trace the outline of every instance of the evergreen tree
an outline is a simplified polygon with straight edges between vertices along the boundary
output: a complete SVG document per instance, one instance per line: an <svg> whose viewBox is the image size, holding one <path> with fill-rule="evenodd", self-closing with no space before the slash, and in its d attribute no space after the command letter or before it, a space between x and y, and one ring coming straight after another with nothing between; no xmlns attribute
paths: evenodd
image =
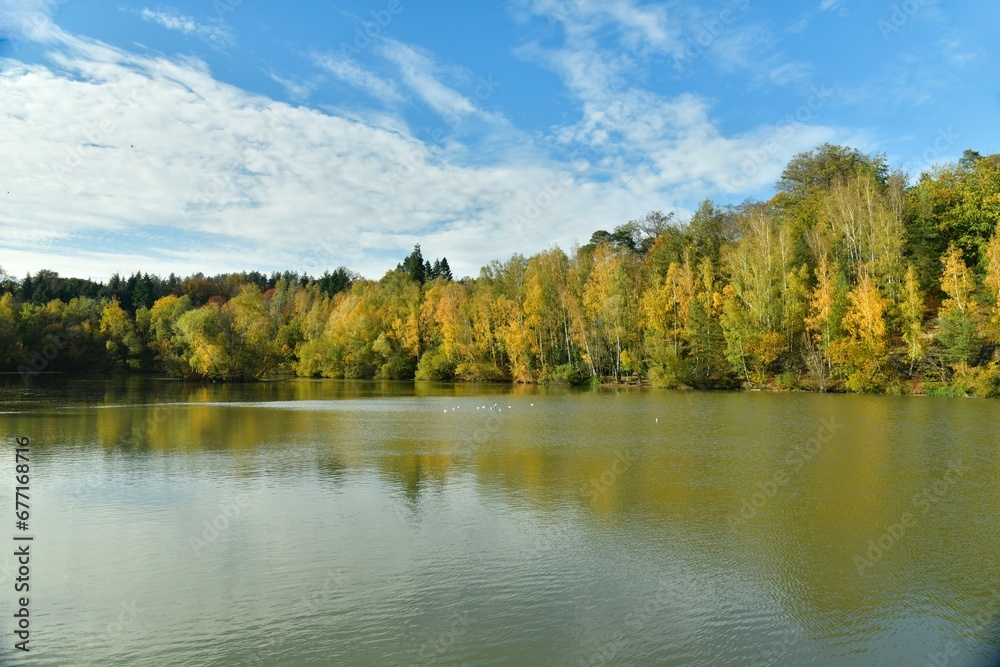
<svg viewBox="0 0 1000 667"><path fill-rule="evenodd" d="M419 244L416 244L412 253L404 259L403 263L398 267L405 271L411 279L421 284L425 281L427 272Z"/></svg>
<svg viewBox="0 0 1000 667"><path fill-rule="evenodd" d="M437 270L437 276L443 278L449 282L453 281L453 276L450 267L446 258L442 258L439 266Z"/></svg>
<svg viewBox="0 0 1000 667"><path fill-rule="evenodd" d="M25 303L31 303L33 300L35 283L30 272L29 272L21 283L20 290L20 300Z"/></svg>

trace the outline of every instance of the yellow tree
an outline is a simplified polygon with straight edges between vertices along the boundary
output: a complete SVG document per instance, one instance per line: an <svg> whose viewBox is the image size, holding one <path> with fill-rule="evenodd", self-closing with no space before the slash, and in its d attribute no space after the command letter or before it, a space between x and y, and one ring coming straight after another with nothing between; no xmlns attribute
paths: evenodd
<svg viewBox="0 0 1000 667"><path fill-rule="evenodd" d="M176 371L185 373L184 377L191 376L215 379L227 379L229 375L230 361L222 340L221 305L216 302L209 301L200 308L188 311L179 317L176 323L176 340L184 358L184 363L177 366Z"/></svg>
<svg viewBox="0 0 1000 667"><path fill-rule="evenodd" d="M942 359L963 377L967 371L969 364L978 352L980 345L973 306L973 295L975 287L975 281L963 258L963 251L952 242L941 260L943 265L941 280L941 288L949 296L941 305L938 315L938 325L937 340L940 346Z"/></svg>
<svg viewBox="0 0 1000 667"><path fill-rule="evenodd" d="M900 209L893 205L890 192L872 173L861 173L845 181L834 183L825 197L821 220L821 231L830 241L835 255L850 275L861 270L869 272L882 292L894 300L902 287L903 271L902 259L905 232Z"/></svg>
<svg viewBox="0 0 1000 667"><path fill-rule="evenodd" d="M654 385L664 387L676 387L685 382L681 359L679 355L679 330L677 326L677 307L672 277L679 270L675 261L669 267L663 279L659 279L643 292L641 299L641 310L644 334L644 347L648 361L650 379Z"/></svg>
<svg viewBox="0 0 1000 667"><path fill-rule="evenodd" d="M155 359L161 363L166 371L172 375L183 377L188 377L191 373L184 354L182 338L177 328L177 323L181 316L192 309L190 296L181 296L169 295L161 298L155 302L150 310L150 333L151 339L149 345L154 354Z"/></svg>
<svg viewBox="0 0 1000 667"><path fill-rule="evenodd" d="M597 359L606 360L608 364L604 368L619 381L623 372L627 373L636 370L633 364L638 358L636 351L638 335L638 276L639 264L631 250L617 248L601 242L593 252L593 265L584 287L583 298L584 312L593 333L590 338L600 344L601 355L595 359L595 366L601 366ZM597 352L596 345L591 345L591 352Z"/></svg>
<svg viewBox="0 0 1000 667"><path fill-rule="evenodd" d="M471 319L468 306L469 292L465 284L436 280L427 291L421 309L421 317L424 322L424 329L431 332L426 350L421 357L415 378L422 380L449 380L454 378L458 362L474 362L477 355Z"/></svg>
<svg viewBox="0 0 1000 667"><path fill-rule="evenodd" d="M728 249L726 260L730 280L722 292L722 304L721 323L726 343L726 357L734 371L743 376L750 386L765 384L771 366L787 348L787 341L781 332L783 327L783 289L789 269L788 230L784 225L779 225L773 211L767 205L756 205L744 210L739 219L742 236L736 245Z"/></svg>
<svg viewBox="0 0 1000 667"><path fill-rule="evenodd" d="M789 271L785 289L783 291L783 328L786 340L786 345L791 349L795 347L797 341L801 340L806 327L805 323L809 313L810 292L809 288L810 272L807 264L802 264L798 270Z"/></svg>
<svg viewBox="0 0 1000 667"><path fill-rule="evenodd" d="M142 341L137 332L135 324L126 312L121 307L118 300L115 298L104 305L101 313L100 332L106 339L106 347L110 358L118 367L136 370L140 364L140 357L143 351Z"/></svg>
<svg viewBox="0 0 1000 667"><path fill-rule="evenodd" d="M848 307L843 320L846 336L830 344L830 355L845 378L848 389L857 392L875 391L883 387L887 379L888 338L885 315L889 302L882 294L872 276L863 271L856 286L848 295Z"/></svg>
<svg viewBox="0 0 1000 667"><path fill-rule="evenodd" d="M833 371L833 363L830 353L831 344L840 336L843 305L843 293L845 289L841 283L839 266L834 262L832 265L826 252L819 254L819 261L815 273L817 282L809 297L809 315L804 319L808 335L809 351L807 357L810 369L819 384L820 391L825 391L827 379Z"/></svg>
<svg viewBox="0 0 1000 667"><path fill-rule="evenodd" d="M984 278L984 284L990 304L989 311L989 323L985 332L992 343L1000 343L1000 221L997 226L991 239L987 245L984 253L986 268L986 274Z"/></svg>
<svg viewBox="0 0 1000 667"><path fill-rule="evenodd" d="M276 339L277 327L269 312L269 305L258 287L253 284L245 284L237 296L230 300L221 308L222 338L230 364L226 379L248 380L261 378L272 372L278 364L279 359Z"/></svg>
<svg viewBox="0 0 1000 667"><path fill-rule="evenodd" d="M684 365L689 335L688 326L698 281L693 269L689 251L684 251L684 263L671 262L667 268L665 275L642 294L640 305L645 335L644 346L649 362L651 380L658 386L672 387L687 383ZM711 274L711 263L709 259L708 267Z"/></svg>
<svg viewBox="0 0 1000 667"><path fill-rule="evenodd" d="M912 376L915 365L923 359L925 352L923 334L924 296L920 288L919 279L915 266L911 262L907 269L903 288L901 309L903 332L903 338L907 345L907 357L910 362L910 375Z"/></svg>
<svg viewBox="0 0 1000 667"><path fill-rule="evenodd" d="M531 349L534 366L540 371L569 360L570 351L568 317L565 291L566 277L568 269L568 258L562 250L556 248L544 251L529 259L525 276L525 293L523 305L525 324L531 338Z"/></svg>

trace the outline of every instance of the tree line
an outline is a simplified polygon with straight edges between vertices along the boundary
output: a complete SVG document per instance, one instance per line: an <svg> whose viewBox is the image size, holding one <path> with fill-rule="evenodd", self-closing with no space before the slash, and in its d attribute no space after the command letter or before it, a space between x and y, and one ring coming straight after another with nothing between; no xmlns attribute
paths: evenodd
<svg viewBox="0 0 1000 667"><path fill-rule="evenodd" d="M1000 390L1000 158L967 150L960 161L923 173L915 183L888 167L885 156L827 143L790 160L770 199L723 207L707 199L687 221L659 211L593 235L587 244L565 251L557 247L486 264L477 277L454 280L446 259L425 261L419 247L379 281L367 280L344 268L320 277L250 273L160 279L143 273L99 284L41 271L20 281L0 275L0 368L11 371L121 369L164 372L188 379L249 380L276 374L322 377L535 382L644 382L663 387L772 389L997 396Z"/></svg>

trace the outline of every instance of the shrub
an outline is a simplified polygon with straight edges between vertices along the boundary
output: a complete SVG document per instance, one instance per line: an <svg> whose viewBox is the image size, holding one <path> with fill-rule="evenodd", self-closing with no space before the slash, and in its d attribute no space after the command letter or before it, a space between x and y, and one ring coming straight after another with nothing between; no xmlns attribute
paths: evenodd
<svg viewBox="0 0 1000 667"><path fill-rule="evenodd" d="M567 363L562 365L545 369L540 377L539 382L545 384L558 384L581 385L586 384L590 378L588 374L584 373L580 368L572 364Z"/></svg>
<svg viewBox="0 0 1000 667"><path fill-rule="evenodd" d="M442 348L435 348L424 353L420 359L417 368L415 377L417 380L430 381L445 381L454 379L456 371L456 364L450 360Z"/></svg>

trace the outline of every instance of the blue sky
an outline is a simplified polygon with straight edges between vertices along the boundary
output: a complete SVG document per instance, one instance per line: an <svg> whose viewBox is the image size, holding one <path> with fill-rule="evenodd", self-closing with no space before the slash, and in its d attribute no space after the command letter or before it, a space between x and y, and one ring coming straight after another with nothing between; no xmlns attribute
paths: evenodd
<svg viewBox="0 0 1000 667"><path fill-rule="evenodd" d="M186 0L166 4L116 0L0 0L0 267L17 276L43 268L104 281L112 272L178 273L292 269L316 274L343 264L377 279L419 242L429 257L447 256L457 275L475 275L488 260L586 241L595 229L611 228L654 210L676 210L683 218L707 196L723 204L768 197L788 158L828 140L887 155L891 164L914 174L958 158L966 147L989 153L1000 152L1000 62L995 34L1000 5L975 2L822 0L796 4L755 0L644 2L637 0L519 0L483 3L417 0L333 0L285 5L254 0Z"/></svg>

